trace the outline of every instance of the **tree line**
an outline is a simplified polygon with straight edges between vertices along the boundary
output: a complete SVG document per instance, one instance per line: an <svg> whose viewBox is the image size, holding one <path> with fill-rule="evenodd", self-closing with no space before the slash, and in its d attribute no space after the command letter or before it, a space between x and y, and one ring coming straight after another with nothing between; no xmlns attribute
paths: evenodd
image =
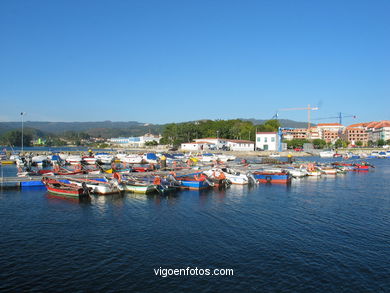
<svg viewBox="0 0 390 293"><path fill-rule="evenodd" d="M279 120L269 120L260 125L255 125L251 122L238 119L234 119L232 120L206 120L193 122L177 123L171 123L166 125L163 131L162 138L160 141L161 144L167 144L175 146L179 146L181 143L190 142L195 139L209 137L215 138L236 139L255 141L256 132L272 132L277 131L280 126Z"/></svg>

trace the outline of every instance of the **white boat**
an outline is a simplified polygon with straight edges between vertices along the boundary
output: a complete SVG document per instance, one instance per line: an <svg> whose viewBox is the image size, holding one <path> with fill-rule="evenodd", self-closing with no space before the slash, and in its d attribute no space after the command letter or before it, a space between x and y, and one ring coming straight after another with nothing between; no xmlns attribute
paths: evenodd
<svg viewBox="0 0 390 293"><path fill-rule="evenodd" d="M205 153L201 155L199 159L202 162L211 162L216 161L218 160L218 156L215 155L211 153Z"/></svg>
<svg viewBox="0 0 390 293"><path fill-rule="evenodd" d="M97 153L96 152L95 157L97 161L102 163L103 164L110 164L114 161L114 157L113 155L108 153L103 152L101 153Z"/></svg>
<svg viewBox="0 0 390 293"><path fill-rule="evenodd" d="M331 150L327 151L323 151L319 153L320 157L325 158L333 158L335 154L335 152Z"/></svg>
<svg viewBox="0 0 390 293"><path fill-rule="evenodd" d="M299 178L304 177L308 175L308 173L306 169L302 167L303 168L297 168L289 167L291 168L286 168L286 172L287 170L291 175L292 176L296 178Z"/></svg>
<svg viewBox="0 0 390 293"><path fill-rule="evenodd" d="M377 158L379 155L379 151L372 151L370 155L370 157L372 157Z"/></svg>
<svg viewBox="0 0 390 293"><path fill-rule="evenodd" d="M317 170L310 170L312 171L307 171L307 175L310 176L320 176L322 175L321 171Z"/></svg>
<svg viewBox="0 0 390 293"><path fill-rule="evenodd" d="M228 168L213 168L209 170L204 172L207 176L213 177L217 177L220 175L216 173L220 173L222 172L225 176L232 184L245 185L249 183L249 179L248 176L232 169Z"/></svg>
<svg viewBox="0 0 390 293"><path fill-rule="evenodd" d="M145 153L142 158L144 159L142 160L150 164L157 164L158 162L158 158L156 154L154 153Z"/></svg>
<svg viewBox="0 0 390 293"><path fill-rule="evenodd" d="M139 164L141 164L143 160L143 156L136 154L129 154L125 156L121 156L120 160L121 160L122 163Z"/></svg>
<svg viewBox="0 0 390 293"><path fill-rule="evenodd" d="M328 167L318 167L318 170L322 172L323 174L328 175L337 175L337 173L338 173L336 168Z"/></svg>
<svg viewBox="0 0 390 293"><path fill-rule="evenodd" d="M38 167L42 167L44 165L48 163L48 161L47 156L41 155L36 155L38 156L33 156L31 160L32 163L37 165Z"/></svg>
<svg viewBox="0 0 390 293"><path fill-rule="evenodd" d="M118 193L120 192L119 185L120 184L115 184L115 182L110 182L106 179L101 179L105 181L88 179L72 178L67 178L67 180L71 183L76 184L80 186L84 183L90 189L92 193L104 195L109 194L113 194Z"/></svg>
<svg viewBox="0 0 390 293"><path fill-rule="evenodd" d="M82 157L79 155L68 155L65 160L68 163L74 165L80 164L82 160ZM60 156L61 158L61 155Z"/></svg>
<svg viewBox="0 0 390 293"><path fill-rule="evenodd" d="M268 156L271 157L280 157L280 154L276 153L272 153Z"/></svg>
<svg viewBox="0 0 390 293"><path fill-rule="evenodd" d="M92 165L96 164L97 160L97 158L93 156L83 156L82 159L82 161L86 163L87 164Z"/></svg>
<svg viewBox="0 0 390 293"><path fill-rule="evenodd" d="M217 160L222 162L233 161L236 159L236 156L223 154L216 154Z"/></svg>

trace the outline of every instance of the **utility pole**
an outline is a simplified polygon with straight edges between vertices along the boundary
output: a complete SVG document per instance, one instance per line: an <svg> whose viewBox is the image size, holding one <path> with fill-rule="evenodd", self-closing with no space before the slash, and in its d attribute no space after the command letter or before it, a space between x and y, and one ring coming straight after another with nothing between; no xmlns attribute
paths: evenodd
<svg viewBox="0 0 390 293"><path fill-rule="evenodd" d="M23 154L23 141L24 137L23 139L24 131L24 119L23 119L25 114L27 113L23 112L22 112L20 113L21 117L22 128L21 135L21 151Z"/></svg>

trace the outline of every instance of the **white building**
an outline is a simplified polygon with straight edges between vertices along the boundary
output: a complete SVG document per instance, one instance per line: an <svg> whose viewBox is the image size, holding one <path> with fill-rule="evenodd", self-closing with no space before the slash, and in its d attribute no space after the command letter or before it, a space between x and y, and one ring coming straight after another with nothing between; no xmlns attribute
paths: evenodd
<svg viewBox="0 0 390 293"><path fill-rule="evenodd" d="M278 133L276 132L257 132L256 135L256 150L258 149L265 150L278 151L279 139Z"/></svg>
<svg viewBox="0 0 390 293"><path fill-rule="evenodd" d="M144 147L146 142L156 141L158 144L162 136L158 135L154 135L149 133L143 136L137 137L125 137L113 138L109 139L109 142L114 145L116 145L128 147Z"/></svg>
<svg viewBox="0 0 390 293"><path fill-rule="evenodd" d="M370 123L366 126L368 135L368 140L375 141L382 139L386 141L390 139L390 121L384 120L382 121L376 122L372 122Z"/></svg>
<svg viewBox="0 0 390 293"><path fill-rule="evenodd" d="M195 142L204 142L208 143L213 144L215 145L217 149L221 149L223 146L227 146L227 141L226 139L216 138L202 138L198 139L194 139Z"/></svg>
<svg viewBox="0 0 390 293"><path fill-rule="evenodd" d="M204 141L199 141L195 142L181 143L181 150L186 151L200 151L213 149L217 148L215 144Z"/></svg>
<svg viewBox="0 0 390 293"><path fill-rule="evenodd" d="M228 148L232 151L254 151L254 148L255 144L253 141L245 140L227 140L227 144Z"/></svg>

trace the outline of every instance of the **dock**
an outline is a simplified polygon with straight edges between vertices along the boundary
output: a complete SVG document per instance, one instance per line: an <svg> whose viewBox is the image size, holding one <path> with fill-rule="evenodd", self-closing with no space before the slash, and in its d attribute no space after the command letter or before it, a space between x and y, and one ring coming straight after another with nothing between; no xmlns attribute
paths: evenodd
<svg viewBox="0 0 390 293"><path fill-rule="evenodd" d="M58 180L66 180L70 178L91 179L112 178L113 174L107 173L102 173L100 174L91 174L69 175L39 176L17 177L0 177L0 189L16 189L26 187L39 187L44 185L41 181L43 177L52 178ZM137 172L126 174L126 175L134 177L157 176L165 176L169 175L171 171L154 171L152 172ZM177 172L179 176L197 172L197 170L181 170L181 172Z"/></svg>

